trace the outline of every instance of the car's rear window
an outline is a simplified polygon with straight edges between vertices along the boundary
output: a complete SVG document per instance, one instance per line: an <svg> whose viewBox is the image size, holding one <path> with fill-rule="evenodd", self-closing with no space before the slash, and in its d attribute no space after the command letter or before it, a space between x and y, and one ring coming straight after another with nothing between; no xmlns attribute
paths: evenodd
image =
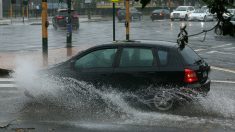
<svg viewBox="0 0 235 132"><path fill-rule="evenodd" d="M179 51L182 56L184 60L188 65L192 65L196 63L195 62L201 59L201 58L195 51L190 48L191 47L186 46L185 48L181 49L179 49Z"/></svg>

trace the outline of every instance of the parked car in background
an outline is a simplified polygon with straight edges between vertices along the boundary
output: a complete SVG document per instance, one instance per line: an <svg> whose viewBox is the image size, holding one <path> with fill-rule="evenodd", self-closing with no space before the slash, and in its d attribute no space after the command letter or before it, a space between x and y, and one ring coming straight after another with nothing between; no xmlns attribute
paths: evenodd
<svg viewBox="0 0 235 132"><path fill-rule="evenodd" d="M180 91L184 90L188 91L183 95L176 93L180 97L179 99L187 98L187 92L191 93L192 91L197 94L210 92L210 80L208 77L210 66L196 53L188 46L180 47L177 43L161 41L139 40L126 42L126 41L96 46L81 52L69 60L49 69L53 76L68 77L87 82L93 84L98 89L102 90L103 86L108 86L116 91L130 92L134 95L141 97L145 96L148 100L153 100L147 104L156 110L168 110L172 108L174 103L178 101L168 90L176 89ZM165 89L163 92L161 88Z"/></svg>
<svg viewBox="0 0 235 132"><path fill-rule="evenodd" d="M150 17L152 21L159 19L166 19L170 18L170 11L167 9L157 9L153 11Z"/></svg>
<svg viewBox="0 0 235 132"><path fill-rule="evenodd" d="M130 9L130 19L133 20L141 20L142 18L142 13L135 8L133 7L131 8ZM119 21L122 21L126 19L126 9L124 8L120 8L117 12L117 17Z"/></svg>
<svg viewBox="0 0 235 132"><path fill-rule="evenodd" d="M68 11L67 9L58 9L58 10L55 16L53 16L52 21L52 22L54 29L61 28L66 28L67 23ZM76 11L75 10L71 10L71 14L72 22L71 20L72 26L72 28L76 30L79 28L79 17Z"/></svg>
<svg viewBox="0 0 235 132"><path fill-rule="evenodd" d="M195 10L193 6L180 6L176 8L170 15L171 20L174 21L176 19L184 20L187 21L190 14L194 12Z"/></svg>
<svg viewBox="0 0 235 132"><path fill-rule="evenodd" d="M189 16L188 20L193 21L195 20L200 21L213 21L214 20L214 16L210 13L209 12L208 10L207 10L198 9L193 12L194 13L189 14Z"/></svg>
<svg viewBox="0 0 235 132"><path fill-rule="evenodd" d="M235 14L231 19L231 21L230 21L233 25L234 36L235 34Z"/></svg>
<svg viewBox="0 0 235 132"><path fill-rule="evenodd" d="M235 9L226 9L233 15L235 15Z"/></svg>

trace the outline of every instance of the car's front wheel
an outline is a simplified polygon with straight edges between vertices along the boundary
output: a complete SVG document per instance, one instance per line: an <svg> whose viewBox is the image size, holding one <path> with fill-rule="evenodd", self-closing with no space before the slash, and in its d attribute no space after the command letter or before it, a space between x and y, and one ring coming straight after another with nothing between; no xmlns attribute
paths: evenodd
<svg viewBox="0 0 235 132"><path fill-rule="evenodd" d="M154 96L152 105L153 109L159 110L162 111L167 111L171 109L172 109L174 102L173 96L168 92L163 90L161 91Z"/></svg>

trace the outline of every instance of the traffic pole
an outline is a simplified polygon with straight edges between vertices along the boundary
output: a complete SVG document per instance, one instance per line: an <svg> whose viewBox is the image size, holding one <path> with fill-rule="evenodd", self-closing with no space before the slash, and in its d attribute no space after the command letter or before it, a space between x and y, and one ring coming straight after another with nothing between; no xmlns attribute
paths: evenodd
<svg viewBox="0 0 235 132"><path fill-rule="evenodd" d="M47 0L42 0L42 12L41 16L42 20L42 45L43 61L43 65L46 66L48 65L48 33L47 28L49 25L49 23L47 19L48 17L47 8L48 10L47 4Z"/></svg>
<svg viewBox="0 0 235 132"><path fill-rule="evenodd" d="M13 11L13 7L11 2L10 4L10 13L11 23L12 25L12 21Z"/></svg>
<svg viewBox="0 0 235 132"><path fill-rule="evenodd" d="M24 11L24 3L22 6L22 12L23 22L24 24L24 14L25 16Z"/></svg>
<svg viewBox="0 0 235 132"><path fill-rule="evenodd" d="M67 42L66 40L67 44L67 48L72 47L72 27L71 20L72 22L71 15L71 0L67 0L68 10L68 15L66 19L67 25Z"/></svg>
<svg viewBox="0 0 235 132"><path fill-rule="evenodd" d="M116 13L115 9L116 11L115 6L115 2L113 2L113 41L115 41L115 13L116 15L115 11Z"/></svg>
<svg viewBox="0 0 235 132"><path fill-rule="evenodd" d="M126 30L126 40L129 41L130 37L129 33L130 31L130 18L129 5L129 0L126 0L126 20L125 24Z"/></svg>

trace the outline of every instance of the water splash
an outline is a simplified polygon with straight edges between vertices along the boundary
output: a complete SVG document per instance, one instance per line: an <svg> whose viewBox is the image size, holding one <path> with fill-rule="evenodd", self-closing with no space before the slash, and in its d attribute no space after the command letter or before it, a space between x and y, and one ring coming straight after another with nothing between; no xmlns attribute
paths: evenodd
<svg viewBox="0 0 235 132"><path fill-rule="evenodd" d="M153 126L167 126L187 128L188 127L197 127L204 124L209 124L212 126L220 125L232 128L234 123L234 100L225 96L227 95L221 96L221 91L212 92L208 97L188 106L184 106L173 111L163 113L161 112L153 112L140 110L133 107L125 100L125 97L133 95L130 93L124 93L114 90L109 90L113 88L105 86L107 90L102 90L97 89L92 85L70 78L55 77L40 73L40 68L36 65L31 63L31 61L20 61L17 65L17 67L13 76L15 79L18 86L25 90L27 90L32 94L34 98L28 101L34 104L29 106L26 102L27 110L30 106L29 112L33 109L38 112L40 120L42 118L42 114L40 114L40 109L43 114L47 113L51 114L46 119L50 119L50 116L53 116L52 112L57 110L62 113L53 115L59 116L63 119L90 121L92 120L114 122L114 123ZM210 113L214 113L211 120ZM47 114L43 116L48 116Z"/></svg>

